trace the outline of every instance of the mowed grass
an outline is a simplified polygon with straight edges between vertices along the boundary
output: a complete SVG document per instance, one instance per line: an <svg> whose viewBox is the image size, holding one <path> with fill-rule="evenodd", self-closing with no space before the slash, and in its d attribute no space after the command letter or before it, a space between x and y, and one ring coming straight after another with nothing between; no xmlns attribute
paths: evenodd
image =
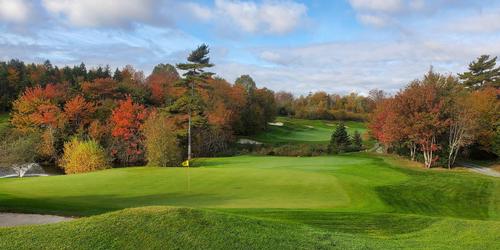
<svg viewBox="0 0 500 250"><path fill-rule="evenodd" d="M51 213L73 215L91 215L124 208L151 205L160 205L217 208L311 208L334 209L352 209L372 211L386 211L390 210L378 196L375 187L399 183L406 179L406 175L389 167L379 167L385 162L369 156L347 156L301 158L295 157L270 157L248 156L202 159L195 164L202 167L187 168L157 168L145 167L112 169L85 174L39 178L5 179L0 180L0 210L12 210L28 212Z"/></svg>
<svg viewBox="0 0 500 250"><path fill-rule="evenodd" d="M279 126L269 125L268 130L251 138L255 140L264 143L310 143L327 144L329 141L332 133L335 129L339 122L340 121L310 120L283 117L277 117L276 122L281 122L284 126ZM343 123L347 126L348 133L352 135L356 130L362 134L366 133L366 127L364 123L351 121L347 121Z"/></svg>
<svg viewBox="0 0 500 250"><path fill-rule="evenodd" d="M41 248L103 248L107 249L138 248L187 248L224 249L258 248L291 249L303 248L374 249L498 249L500 245L500 179L462 171L427 170L405 166L392 158L359 153L349 155L322 157L273 157L245 156L197 160L195 168L162 168L146 167L113 169L84 174L38 178L0 179L0 210L82 216L88 217L58 224L0 229L0 249Z"/></svg>

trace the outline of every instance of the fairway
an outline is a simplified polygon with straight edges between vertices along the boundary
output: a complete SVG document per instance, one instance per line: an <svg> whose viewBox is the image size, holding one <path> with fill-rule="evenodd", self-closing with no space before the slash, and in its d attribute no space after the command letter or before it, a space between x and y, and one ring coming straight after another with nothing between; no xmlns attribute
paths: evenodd
<svg viewBox="0 0 500 250"><path fill-rule="evenodd" d="M118 221L132 233L134 227L158 232L187 223L193 228L179 229L186 234L199 230L199 225L209 225L206 234L214 240L205 243L203 239L177 242L186 247L193 247L197 244L215 248L227 248L265 236L270 246L289 248L303 244L304 248L347 248L417 248L435 246L450 248L453 241L460 241L453 247L458 249L479 248L487 249L498 246L500 231L500 180L460 171L425 170L409 166L394 158L357 153L350 155L322 157L269 157L247 156L201 159L191 168L168 168L138 167L113 169L84 174L38 178L0 179L0 210L10 211L80 216L89 216L120 210L114 213L59 224L0 229L0 246L15 248L6 239L15 235L30 234L36 242L43 242L49 231L73 232L82 228L83 238L90 238L96 230L109 237L121 231L111 225ZM177 234L154 233L144 237L154 245L161 239L168 239L170 244L176 241ZM234 230L250 231L245 238L230 234L219 235L226 222ZM124 211L120 209L144 206L166 206L199 208L190 211L167 209L163 207ZM69 237L71 233L49 233L57 244L64 244L65 234ZM265 234L260 224L283 236ZM136 244L125 239L116 244ZM234 243L224 246L224 238ZM31 243L16 243L26 247ZM106 245L114 249L119 245ZM90 241L86 246L97 244Z"/></svg>
<svg viewBox="0 0 500 250"><path fill-rule="evenodd" d="M339 121L314 120L310 120L282 117L277 117L276 123L282 123L282 126L270 125L266 131L251 138L262 143L316 143L325 144L329 142L332 133L335 129ZM347 121L343 123L346 125L348 133L351 135L356 131L362 134L366 133L366 127L364 123L351 121Z"/></svg>

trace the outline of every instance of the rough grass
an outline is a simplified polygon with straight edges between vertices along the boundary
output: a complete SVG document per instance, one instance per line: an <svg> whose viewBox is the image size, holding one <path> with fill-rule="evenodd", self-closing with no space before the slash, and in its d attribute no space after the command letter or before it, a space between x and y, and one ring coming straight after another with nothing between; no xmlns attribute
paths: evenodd
<svg viewBox="0 0 500 250"><path fill-rule="evenodd" d="M266 131L251 138L257 141L265 143L312 143L327 144L329 141L332 133L339 122L337 121L315 120L298 119L285 117L278 117L275 122L282 122L284 126L274 126L270 125ZM364 123L360 122L346 121L348 122L344 122L347 127L348 133L352 135L356 130L362 134L366 133L366 127Z"/></svg>

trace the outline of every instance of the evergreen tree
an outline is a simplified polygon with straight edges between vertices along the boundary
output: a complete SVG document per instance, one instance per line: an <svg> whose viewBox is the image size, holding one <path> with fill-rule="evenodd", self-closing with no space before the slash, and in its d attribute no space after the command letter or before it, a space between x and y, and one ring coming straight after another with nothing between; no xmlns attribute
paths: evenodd
<svg viewBox="0 0 500 250"><path fill-rule="evenodd" d="M251 95L252 93L256 88L256 84L254 80L248 75L242 75L235 80L235 85L239 85L243 87L247 93L247 94Z"/></svg>
<svg viewBox="0 0 500 250"><path fill-rule="evenodd" d="M121 82L123 79L122 73L117 67L113 75L113 80L115 80L117 82Z"/></svg>
<svg viewBox="0 0 500 250"><path fill-rule="evenodd" d="M192 159L191 144L191 132L194 119L193 118L201 118L204 120L202 116L204 110L202 100L197 91L198 88L207 88L206 80L211 77L213 73L204 71L205 69L213 66L209 61L209 49L207 45L202 44L187 57L187 63L176 64L177 68L186 72L183 74L183 78L179 82L179 86L180 86L186 89L186 93L173 104L170 110L176 110L188 114L188 160Z"/></svg>
<svg viewBox="0 0 500 250"><path fill-rule="evenodd" d="M500 87L500 67L496 67L496 62L497 56L490 59L490 55L481 55L477 60L470 63L468 69L470 70L459 75L458 73L459 77L463 82L463 83L467 88L474 89L479 89L488 86L492 86L498 88Z"/></svg>
<svg viewBox="0 0 500 250"><path fill-rule="evenodd" d="M170 64L164 64L162 63L155 66L151 74L162 74L169 75L175 78L179 78L180 77L175 67Z"/></svg>
<svg viewBox="0 0 500 250"><path fill-rule="evenodd" d="M328 152L334 154L342 153L348 151L349 148L351 144L351 141L347 132L346 127L344 123L340 123L336 128L331 137L330 143L328 147Z"/></svg>
<svg viewBox="0 0 500 250"><path fill-rule="evenodd" d="M353 144L354 148L353 149L357 151L360 151L362 148L362 140L361 135L357 130L354 132L353 139Z"/></svg>

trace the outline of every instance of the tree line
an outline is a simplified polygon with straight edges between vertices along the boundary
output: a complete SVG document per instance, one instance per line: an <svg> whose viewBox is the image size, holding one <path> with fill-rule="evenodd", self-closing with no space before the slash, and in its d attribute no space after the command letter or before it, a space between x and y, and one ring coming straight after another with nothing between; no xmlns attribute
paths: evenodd
<svg viewBox="0 0 500 250"><path fill-rule="evenodd" d="M422 79L414 80L392 97L382 98L377 103L369 124L371 135L375 138L384 146L385 150L408 156L412 160L422 161L427 168L437 165L446 166L450 168L455 164L457 157L488 158L500 157L500 67L496 67L496 58L484 55L469 64L468 71L457 75L446 75L435 72L431 69Z"/></svg>
<svg viewBox="0 0 500 250"><path fill-rule="evenodd" d="M129 66L110 74L109 67L85 70L85 66L59 69L48 64L23 66L18 60L7 63L7 80L0 81L2 87L10 90L2 91L4 103L14 100L2 108L11 111L11 130L5 133L1 148L13 155L25 149L26 142L37 144L29 146L36 149L36 160L60 164L68 173L86 171L108 166L112 163L123 165L141 165L147 163L163 166L174 166L187 157L188 131L192 134L192 155L197 157L221 154L228 150L236 135L250 135L264 130L275 117L276 106L273 92L265 88L258 88L250 76L242 76L232 84L208 71L209 66L208 47L203 44L189 55L187 62L175 65L161 64L156 66L149 77ZM17 97L13 97L13 86L21 92ZM82 162L91 164L93 158L97 164L82 167ZM32 73L35 68L40 70L37 79ZM13 74L12 65L17 65L20 70ZM12 148L16 143L21 146ZM180 75L178 69L185 74Z"/></svg>
<svg viewBox="0 0 500 250"><path fill-rule="evenodd" d="M280 91L275 94L275 97L278 110L277 112L281 115L305 119L338 120L366 121L370 113L374 110L376 101L386 94L381 90L375 89L370 91L368 96L360 95L356 93L352 93L343 96L338 94L329 94L323 91L320 91L296 97L290 92Z"/></svg>

